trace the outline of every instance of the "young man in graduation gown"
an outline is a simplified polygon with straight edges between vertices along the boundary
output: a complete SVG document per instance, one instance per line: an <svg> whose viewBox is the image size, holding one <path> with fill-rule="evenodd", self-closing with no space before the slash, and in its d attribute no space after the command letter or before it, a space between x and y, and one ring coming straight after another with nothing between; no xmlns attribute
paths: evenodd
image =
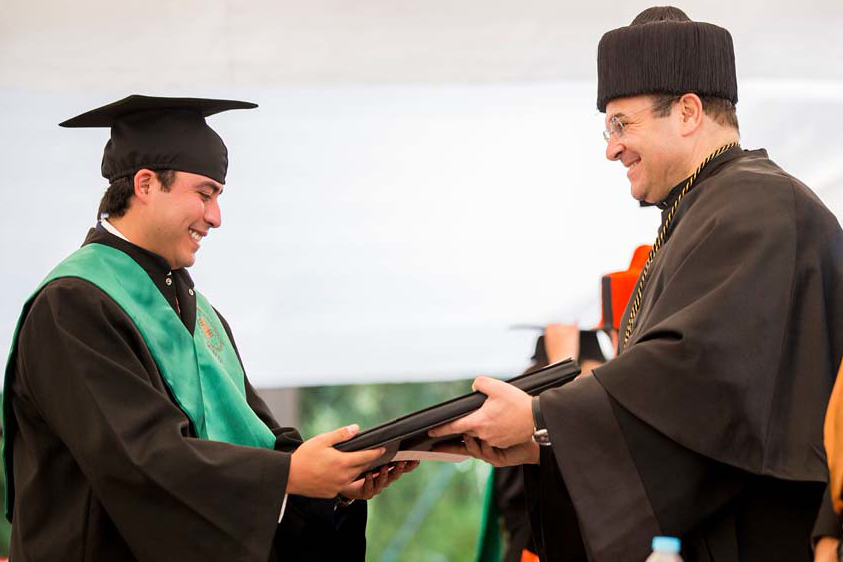
<svg viewBox="0 0 843 562"><path fill-rule="evenodd" d="M464 433L467 450L498 465L524 464L534 532L543 560L640 561L647 557L654 534L681 537L685 561L811 560L810 533L828 477L822 440L823 415L843 351L843 235L836 219L807 187L771 161L764 150L742 150L734 112L737 90L732 39L724 28L689 20L681 10L671 7L646 9L628 26L605 33L598 48L598 109L606 114L607 158L625 165L634 198L662 209L662 225L623 318L618 356L587 376L533 399L512 386L490 378L478 378L474 388L490 396L480 410L433 433Z"/></svg>
<svg viewBox="0 0 843 562"><path fill-rule="evenodd" d="M361 560L365 557L365 502L400 475L406 466L356 479L379 451L341 453L331 446L354 435L354 425L303 442L295 429L280 427L245 376L229 325L196 288L187 270L205 237L221 223L219 199L225 186L227 150L219 136L206 124L205 117L225 110L257 107L251 103L221 100L132 96L62 123L68 127L111 127L102 162L102 173L111 183L100 204L100 223L89 231L82 247L51 271L24 306L5 373L4 421L8 516L12 522L11 558L18 562L40 561L219 560Z"/></svg>

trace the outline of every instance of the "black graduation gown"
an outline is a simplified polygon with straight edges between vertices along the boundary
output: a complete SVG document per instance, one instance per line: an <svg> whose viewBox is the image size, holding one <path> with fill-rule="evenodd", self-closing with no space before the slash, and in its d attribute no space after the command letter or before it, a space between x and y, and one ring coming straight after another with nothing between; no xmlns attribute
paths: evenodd
<svg viewBox="0 0 843 562"><path fill-rule="evenodd" d="M285 491L291 454L302 440L293 428L281 428L247 380L245 386L249 405L276 435L276 451L197 439L189 421L171 397L138 330L119 306L97 287L77 278L63 278L50 283L36 297L21 329L13 376L6 389L14 416L13 467L15 494L10 557L17 562L39 561L220 560L333 560L340 552L346 560L364 559L366 506L364 501L334 511L333 501L290 496L281 525L278 520ZM164 259L112 235L99 226L88 234L85 243L100 242L125 252L144 268L191 332L195 326L195 303L190 276L183 270L171 271ZM230 341L234 342L229 325L222 320Z"/></svg>
<svg viewBox="0 0 843 562"><path fill-rule="evenodd" d="M542 450L540 466L524 470L536 542L546 560L644 561L654 534L682 537L685 562L755 560L811 560L810 534L828 475L822 441L823 416L843 349L843 239L838 222L809 189L772 163L764 151L744 151L736 147L709 163L679 207L669 239L652 264L641 307L629 343L618 357L567 386L542 393L540 403L553 445ZM662 205L667 210L678 193L678 186Z"/></svg>

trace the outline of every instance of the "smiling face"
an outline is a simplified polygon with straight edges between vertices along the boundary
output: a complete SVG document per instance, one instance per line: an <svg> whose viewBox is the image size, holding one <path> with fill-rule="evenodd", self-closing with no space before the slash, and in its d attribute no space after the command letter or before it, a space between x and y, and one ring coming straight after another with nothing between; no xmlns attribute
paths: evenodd
<svg viewBox="0 0 843 562"><path fill-rule="evenodd" d="M221 184L204 176L185 172L176 172L176 177L169 190L164 190L153 174L149 183L143 215L142 240L135 241L141 246L164 257L173 269L192 266L195 261L195 255L199 248L202 240L209 232L210 228L217 228L222 224L218 198L224 188Z"/></svg>
<svg viewBox="0 0 843 562"><path fill-rule="evenodd" d="M619 161L626 167L632 195L636 200L656 203L664 199L673 187L687 177L688 162L686 140L683 135L680 112L675 109L667 117L655 117L651 111L653 100L650 96L643 95L612 100L606 105L606 123L608 129L610 120L617 119L623 126L623 134L613 134L609 137L606 158Z"/></svg>

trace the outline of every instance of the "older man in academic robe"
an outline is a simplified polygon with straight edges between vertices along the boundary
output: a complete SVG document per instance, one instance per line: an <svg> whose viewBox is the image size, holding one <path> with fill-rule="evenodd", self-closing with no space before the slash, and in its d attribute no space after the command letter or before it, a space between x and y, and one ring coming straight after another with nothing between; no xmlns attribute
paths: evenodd
<svg viewBox="0 0 843 562"><path fill-rule="evenodd" d="M691 20L678 8L646 9L628 26L605 33L598 48L598 109L606 114L607 158L625 165L633 197L662 209L662 225L623 319L618 356L575 382L532 398L509 385L489 378L478 378L474 387L489 397L480 411L435 430L436 434L465 434L465 450L496 465L524 464L534 534L543 560L644 561L654 535L681 537L685 562L710 561L811 560L810 531L828 479L822 437L823 416L843 349L843 234L835 217L805 185L772 162L765 151L741 149L736 115L737 87L732 41L727 29Z"/></svg>

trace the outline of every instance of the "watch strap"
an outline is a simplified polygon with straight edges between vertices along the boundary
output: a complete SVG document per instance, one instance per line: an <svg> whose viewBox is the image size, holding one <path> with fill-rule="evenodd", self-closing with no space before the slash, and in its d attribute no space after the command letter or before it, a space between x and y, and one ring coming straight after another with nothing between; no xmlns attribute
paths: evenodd
<svg viewBox="0 0 843 562"><path fill-rule="evenodd" d="M532 399L532 412L533 416L534 426L536 430L546 429L546 425L543 418L541 411L540 404L540 397L535 395Z"/></svg>

